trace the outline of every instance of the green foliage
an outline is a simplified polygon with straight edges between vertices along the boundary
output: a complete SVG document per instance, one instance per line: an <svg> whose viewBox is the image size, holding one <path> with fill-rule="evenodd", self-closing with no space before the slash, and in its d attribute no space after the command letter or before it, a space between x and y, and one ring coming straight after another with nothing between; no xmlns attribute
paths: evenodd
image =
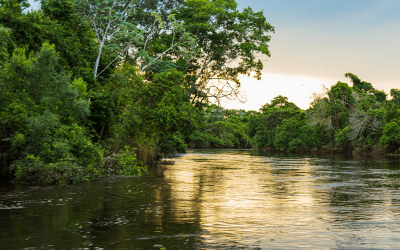
<svg viewBox="0 0 400 250"><path fill-rule="evenodd" d="M72 84L81 96L86 96L87 85L82 78L76 78L72 83Z"/></svg>
<svg viewBox="0 0 400 250"><path fill-rule="evenodd" d="M305 119L299 120L301 119L292 118L283 120L280 125L276 128L276 133L273 144L278 149L286 149L289 151L296 151L302 149L306 150L315 146L314 138L312 136L312 128L306 125Z"/></svg>
<svg viewBox="0 0 400 250"><path fill-rule="evenodd" d="M349 140L348 139L348 132L350 128L350 126L348 126L344 128L343 129L338 131L335 135L335 141L337 145L342 146L346 146L350 144Z"/></svg>
<svg viewBox="0 0 400 250"><path fill-rule="evenodd" d="M74 77L81 77L92 87L94 83L91 74L93 67L94 56L97 46L94 39L95 35L88 24L83 23L76 11L72 0L41 0L41 10L24 13L23 8L18 2L24 3L25 1L12 0L7 4L1 5L0 18L0 25L11 29L11 41L8 47L8 52L11 54L16 47L25 47L27 51L39 52L43 43L48 42L55 45L55 48L60 55L59 59L61 66L67 71L71 72Z"/></svg>
<svg viewBox="0 0 400 250"><path fill-rule="evenodd" d="M265 148L289 151L328 149L335 145L339 148L357 147L367 145L374 146L394 144L396 139L388 139L387 135L383 136L384 127L387 121L397 121L400 117L400 108L397 100L400 95L396 89L391 90L392 100L386 101L387 94L372 87L370 83L364 82L350 72L345 75L353 81L353 87L349 87L347 83L338 82L325 92L319 95L315 94L315 98L308 110L304 111L300 110L285 97L281 96L276 97L269 103L262 106L259 113L252 115L248 123L249 133L253 148Z"/></svg>
<svg viewBox="0 0 400 250"><path fill-rule="evenodd" d="M176 64L170 61L163 61L159 60L151 64L151 66L150 66L144 70L145 74L145 78L150 81L153 80L154 76L157 74L165 72L171 69L176 69Z"/></svg>
<svg viewBox="0 0 400 250"><path fill-rule="evenodd" d="M296 110L300 109L293 103L288 101L288 98L280 95L278 96L273 98L273 99L271 102L271 104L267 103L263 105L260 109L263 113L267 113L268 112L270 108L277 108L281 107L288 108L292 108Z"/></svg>
<svg viewBox="0 0 400 250"><path fill-rule="evenodd" d="M209 133L204 133L200 130L196 130L190 134L189 138L188 138L195 148L202 148L209 147L212 145L223 144L223 142L217 138L216 138Z"/></svg>
<svg viewBox="0 0 400 250"><path fill-rule="evenodd" d="M8 58L9 55L7 51L8 44L10 43L10 37L11 29L6 28L0 25L0 62L5 62Z"/></svg>
<svg viewBox="0 0 400 250"><path fill-rule="evenodd" d="M349 116L350 115L349 111L346 107L345 103L341 100L334 100L330 102L329 101L327 109L326 116L331 118L334 128L340 129L347 125Z"/></svg>
<svg viewBox="0 0 400 250"><path fill-rule="evenodd" d="M349 78L352 82L353 83L353 87L356 91L360 92L364 92L366 93L374 89L371 84L371 83L363 81L362 81L355 75L351 73L347 73L346 72L345 77Z"/></svg>
<svg viewBox="0 0 400 250"><path fill-rule="evenodd" d="M385 125L382 136L380 139L380 144L385 146L387 145L400 146L400 127L397 123L393 121Z"/></svg>
<svg viewBox="0 0 400 250"><path fill-rule="evenodd" d="M186 89L191 98L193 103L198 102L208 103L211 96L217 100L226 95L231 99L236 99L240 97L239 89L240 85L239 74L249 75L255 71L255 78L260 79L263 63L255 57L258 53L270 56L268 43L271 38L269 33L274 32L274 27L268 23L262 12L255 12L250 8L246 8L242 11L238 10L236 1L232 0L217 1L205 0L188 0L186 1L176 1L175 9L170 12L175 15L176 21L185 24L185 31L190 33L196 39L195 52L190 59L185 58L175 50L170 50L165 54L166 58L175 62L178 70L184 72ZM177 37L183 37L174 33L170 33L153 40L149 45L149 54L154 55L167 50L166 44L170 44ZM161 15L168 12L162 7L157 10Z"/></svg>
<svg viewBox="0 0 400 250"><path fill-rule="evenodd" d="M341 100L345 108L348 108L355 102L352 92L351 88L349 87L347 83L339 82L336 83L338 84L333 85L328 93L329 99L332 101L336 101Z"/></svg>
<svg viewBox="0 0 400 250"><path fill-rule="evenodd" d="M35 56L32 52L27 58L25 49L17 48L8 62L4 63L4 69L0 72L1 78L0 87L2 91L0 112L2 124L4 128L1 144L10 150L3 152L3 156L14 158L11 163L11 169L16 171L16 181L22 182L27 181L36 181L42 183L64 183L88 180L93 178L93 168L101 167L102 153L100 149L93 144L87 133L87 129L82 126L89 115L88 103L80 95L72 83L71 76L60 69L59 58L52 44L44 43L40 51Z"/></svg>
<svg viewBox="0 0 400 250"><path fill-rule="evenodd" d="M157 149L158 155L157 153L158 159L173 157L178 153L186 153L186 151L188 147L181 135L169 135L160 139Z"/></svg>
<svg viewBox="0 0 400 250"><path fill-rule="evenodd" d="M28 130L23 141L20 134L14 138L13 146L18 146L25 151L23 155L27 154L23 159L14 161L11 168L16 170L16 181L20 182L31 181L35 181L46 184L78 182L92 179L94 175L94 168L101 166L102 153L91 141L82 127L75 125L70 126L62 125L58 122L56 117L46 113L44 116L35 118L29 121ZM38 174L39 180L30 179Z"/></svg>
<svg viewBox="0 0 400 250"><path fill-rule="evenodd" d="M387 97L387 95L382 89L381 91L379 90L374 89L372 92L375 97L376 101L381 102L381 103L386 101Z"/></svg>
<svg viewBox="0 0 400 250"><path fill-rule="evenodd" d="M140 42L143 38L143 31L130 22L129 21L134 11L131 2L133 1L128 2L117 0L110 1L106 0L73 0L74 3L78 12L85 21L92 26L93 30L96 34L96 36L99 46L97 51L92 56L97 58L94 64L94 80L105 70L111 65L109 64L100 68L100 60L104 50L111 53L113 61L117 60L129 50L134 50L133 44Z"/></svg>
<svg viewBox="0 0 400 250"><path fill-rule="evenodd" d="M136 175L141 175L148 172L147 170L147 166L146 166L142 163L138 161L135 151L136 151L136 148L133 148L129 146L125 146L121 153L120 154L120 160L119 162L121 166L121 170L120 168L117 173L121 175L127 176Z"/></svg>
<svg viewBox="0 0 400 250"><path fill-rule="evenodd" d="M161 73L155 74L151 82L147 82L137 74L137 70L133 67L126 64L121 70L115 73L108 86L110 89L114 89L113 94L116 101L119 112L115 118L112 129L114 135L122 145L128 145L133 142L135 146L140 151L144 149L134 143L140 137L145 138L149 141L156 142L151 144L151 148L145 149L148 151L157 152L160 159L173 153L182 151L182 144L178 134L189 134L193 129L197 120L197 109L190 104L188 97L179 83L183 81L183 75L178 71L171 69Z"/></svg>
<svg viewBox="0 0 400 250"><path fill-rule="evenodd" d="M385 102L387 97L387 94L383 91L378 90L374 88L373 88L372 84L368 82L362 81L355 75L351 73L346 73L345 76L351 80L353 84L353 88L356 92L360 93L364 93L371 94L374 96L376 101L381 102Z"/></svg>
<svg viewBox="0 0 400 250"><path fill-rule="evenodd" d="M287 101L287 97L277 96L271 102L271 104L266 104L260 108L261 113L249 121L250 136L253 136L253 146L257 148L268 147L274 146L275 137L277 133L277 128L281 125L282 121L286 119L297 118L304 119L304 112L293 103ZM279 142L277 145L282 146Z"/></svg>
<svg viewBox="0 0 400 250"><path fill-rule="evenodd" d="M392 89L390 90L391 100L387 101L386 108L386 120L389 121L396 120L400 120L400 90L398 89Z"/></svg>
<svg viewBox="0 0 400 250"><path fill-rule="evenodd" d="M116 105L112 95L107 90L101 89L97 91L91 91L86 95L88 104L90 102L90 114L89 118L92 126L96 132L98 140L101 140L102 137L108 135L111 124L110 125L111 120L116 112Z"/></svg>
<svg viewBox="0 0 400 250"><path fill-rule="evenodd" d="M48 164L44 163L41 159L32 155L28 155L25 159L17 161L10 167L15 170L15 181L20 182L34 182L42 184L62 184L73 183L92 180L92 176L90 176L85 168L74 165L68 162L61 162L63 161L53 162Z"/></svg>
<svg viewBox="0 0 400 250"><path fill-rule="evenodd" d="M248 135L248 130L247 123L249 119L247 111L241 110L227 110L215 105L207 105L202 114L202 121L199 125L199 128L190 134L189 139L190 144L198 148L211 147L248 147L250 144L250 139Z"/></svg>
<svg viewBox="0 0 400 250"><path fill-rule="evenodd" d="M139 4L135 1L115 0L111 1L105 0L74 0L76 8L84 20L91 25L96 35L99 46L94 68L94 80L114 63L121 64L127 59L131 62L135 62L141 72L155 63L167 52L172 50L184 59L191 59L195 53L196 40L191 33L185 31L185 27L184 23L177 21L174 14L170 14L166 17L162 14L155 12L161 10L156 8L152 14L154 21L153 23L140 22L140 26L135 18L142 19L135 15L135 9ZM160 52L150 55L148 49L150 41L157 37L161 38L167 34L171 34L173 38L171 42L164 41L163 46L158 46L159 49L165 46ZM111 62L103 68L99 66L100 60L105 50L112 58ZM167 12L161 11L164 15Z"/></svg>
<svg viewBox="0 0 400 250"><path fill-rule="evenodd" d="M391 89L390 92L390 94L392 98L391 100L393 104L397 105L395 106L400 106L400 90L398 89Z"/></svg>

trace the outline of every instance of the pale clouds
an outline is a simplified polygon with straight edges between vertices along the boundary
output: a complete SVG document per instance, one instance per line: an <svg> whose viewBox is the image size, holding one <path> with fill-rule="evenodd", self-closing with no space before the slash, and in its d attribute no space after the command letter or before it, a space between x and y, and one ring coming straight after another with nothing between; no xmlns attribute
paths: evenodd
<svg viewBox="0 0 400 250"><path fill-rule="evenodd" d="M310 90L299 89L296 96L287 88L297 79L312 79L317 82L324 83L329 86L339 81L350 82L344 77L345 73L350 72L371 83L377 88L388 92L392 88L400 88L400 34L399 30L400 18L400 1L355 1L329 1L315 0L303 1L293 0L269 1L239 0L239 9L250 5L256 12L264 8L266 18L276 29L276 33L272 35L272 39L270 43L271 58L262 58L266 61L262 79L259 84L264 89L264 93L259 95L251 94L257 101L251 100L248 94L249 104L228 106L237 108L254 109L250 103L268 103L272 97L266 92L288 96L290 101L294 102L303 108L308 108L305 104L310 102L309 96ZM255 85L244 84L243 89L249 93L256 93ZM279 75L283 77L276 84L270 81L278 81L270 75ZM286 83L282 84L283 79L287 79ZM317 88L310 92L318 92Z"/></svg>

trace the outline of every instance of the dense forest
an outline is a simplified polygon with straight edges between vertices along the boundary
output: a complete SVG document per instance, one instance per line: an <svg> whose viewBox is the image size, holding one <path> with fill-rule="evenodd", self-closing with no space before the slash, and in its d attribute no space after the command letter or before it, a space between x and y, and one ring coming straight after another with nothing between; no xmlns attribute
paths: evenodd
<svg viewBox="0 0 400 250"><path fill-rule="evenodd" d="M302 110L283 96L276 97L257 111L227 110L218 105L223 98L241 101L240 76L252 74L261 81L262 62L258 59L260 55L270 56L268 44L274 29L261 12L254 12L250 7L239 12L235 0L40 0L40 10L26 11L29 6L26 0L0 0L0 176L22 183L32 182L46 184L88 181L96 177L115 175L138 175L146 173L148 165L191 148L250 148L262 150L329 152L378 153L398 153L400 142L400 89L390 90L391 97L350 73L345 74L353 86L341 81L316 96L309 109Z"/></svg>

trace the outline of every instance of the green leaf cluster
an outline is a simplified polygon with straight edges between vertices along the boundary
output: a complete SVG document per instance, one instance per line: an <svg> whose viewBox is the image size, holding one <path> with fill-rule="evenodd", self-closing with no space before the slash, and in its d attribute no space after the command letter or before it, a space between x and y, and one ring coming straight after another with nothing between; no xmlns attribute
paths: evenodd
<svg viewBox="0 0 400 250"><path fill-rule="evenodd" d="M0 117L3 129L1 134L2 154L4 158L11 159L5 163L11 165L10 170L14 170L16 181L22 182L37 181L41 183L64 183L88 180L93 178L93 169L101 166L102 152L97 146L93 144L85 127L89 113L89 104L73 83L79 81L82 89L85 84L82 80L73 80L71 74L62 70L62 66L54 46L44 42L40 51L36 53L29 53L23 48L16 48L9 60L5 61L0 72L0 93ZM7 171L4 165L2 170Z"/></svg>

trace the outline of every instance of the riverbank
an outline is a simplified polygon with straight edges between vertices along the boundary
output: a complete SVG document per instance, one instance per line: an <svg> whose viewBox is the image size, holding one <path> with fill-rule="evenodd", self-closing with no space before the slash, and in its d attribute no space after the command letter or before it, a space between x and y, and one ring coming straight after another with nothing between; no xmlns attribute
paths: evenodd
<svg viewBox="0 0 400 250"><path fill-rule="evenodd" d="M318 153L341 154L364 155L381 155L396 156L400 156L400 149L396 147L392 146L377 147L366 145L362 147L358 147L350 146L341 148L332 146L324 146L320 148L315 148L307 149L301 148L296 151L290 151L292 152L303 153ZM277 149L273 147L262 147L264 148L255 149L256 151L267 152L267 151L272 152L290 152L286 149Z"/></svg>

